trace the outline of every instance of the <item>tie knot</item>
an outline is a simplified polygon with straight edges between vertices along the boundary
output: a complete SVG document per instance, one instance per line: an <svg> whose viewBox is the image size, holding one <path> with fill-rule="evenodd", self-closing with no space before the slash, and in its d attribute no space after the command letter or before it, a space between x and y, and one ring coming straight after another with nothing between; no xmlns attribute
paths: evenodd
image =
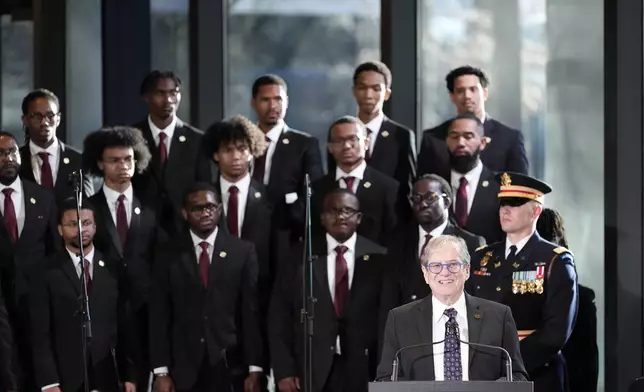
<svg viewBox="0 0 644 392"><path fill-rule="evenodd" d="M345 254L348 250L347 246L341 245L335 248L336 253L341 256Z"/></svg>
<svg viewBox="0 0 644 392"><path fill-rule="evenodd" d="M426 234L425 235L425 241L428 242L432 239L432 235L428 233Z"/></svg>
<svg viewBox="0 0 644 392"><path fill-rule="evenodd" d="M208 244L209 246L208 242L204 241L201 241L203 242L199 242L201 243L199 244L202 250L202 251L206 252L208 249Z"/></svg>
<svg viewBox="0 0 644 392"><path fill-rule="evenodd" d="M452 308L447 308L449 309L445 309L444 314L451 320L455 319L457 314L457 313L456 309Z"/></svg>
<svg viewBox="0 0 644 392"><path fill-rule="evenodd" d="M465 176L464 176L460 178L460 184L461 186L465 186L468 185L468 182Z"/></svg>
<svg viewBox="0 0 644 392"><path fill-rule="evenodd" d="M37 154L43 161L47 159L48 159L48 158L50 154L47 152L46 152L42 151L44 152L40 152Z"/></svg>
<svg viewBox="0 0 644 392"><path fill-rule="evenodd" d="M239 190L236 186L232 185L234 186L230 186L228 191L229 191L230 194L234 195L238 194Z"/></svg>
<svg viewBox="0 0 644 392"><path fill-rule="evenodd" d="M10 197L11 195L14 191L12 188L6 188L2 190L2 194L3 193L5 197Z"/></svg>
<svg viewBox="0 0 644 392"><path fill-rule="evenodd" d="M517 248L515 245L511 245L513 246L510 246L509 251L510 249L510 254L516 254Z"/></svg>
<svg viewBox="0 0 644 392"><path fill-rule="evenodd" d="M347 183L353 183L353 182L355 178L356 177L350 176L347 176L343 177L343 178L346 184Z"/></svg>
<svg viewBox="0 0 644 392"><path fill-rule="evenodd" d="M124 194L120 194L118 198L118 202L123 202L126 198Z"/></svg>
<svg viewBox="0 0 644 392"><path fill-rule="evenodd" d="M160 132L159 134L159 138L162 142L166 140L167 136L167 134L163 132Z"/></svg>

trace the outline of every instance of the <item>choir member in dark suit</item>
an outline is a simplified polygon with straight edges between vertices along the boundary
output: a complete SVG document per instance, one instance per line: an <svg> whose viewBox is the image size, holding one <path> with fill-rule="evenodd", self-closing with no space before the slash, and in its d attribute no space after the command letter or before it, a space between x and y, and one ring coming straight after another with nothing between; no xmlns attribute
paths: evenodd
<svg viewBox="0 0 644 392"><path fill-rule="evenodd" d="M180 214L183 192L196 180L208 180L211 175L210 163L201 152L202 132L179 119L176 115L181 99L182 81L172 72L163 72L155 70L148 74L142 83L140 93L148 106L149 112L148 118L133 126L141 130L152 155L151 165L145 172L135 175L132 180L134 188L144 204L151 206L157 213L159 223L168 234L176 234L181 222Z"/></svg>
<svg viewBox="0 0 644 392"><path fill-rule="evenodd" d="M309 174L311 182L324 175L318 139L306 133L289 127L284 121L288 105L287 84L281 77L274 75L263 75L254 81L252 88L252 98L251 105L257 116L259 128L264 132L268 146L264 154L254 159L252 177L266 186L270 201L274 207L274 227L292 240L302 237L302 231L298 224L303 218L297 202L305 197L305 175Z"/></svg>
<svg viewBox="0 0 644 392"><path fill-rule="evenodd" d="M14 357L14 349L15 351L13 334L4 298L1 287L0 288L0 386L3 391L17 391L19 386L16 370L16 365ZM6 257L0 248L0 258Z"/></svg>
<svg viewBox="0 0 644 392"><path fill-rule="evenodd" d="M148 303L150 279L150 269L156 239L164 236L157 236L157 225L154 211L142 204L141 200L133 189L131 181L135 171L142 173L150 163L151 155L139 129L128 127L108 127L87 136L85 140L83 158L90 173L104 179L104 185L90 200L95 208L96 234L94 240L95 247L103 253L110 262L116 262L115 267L124 278L121 283L122 289L129 306L130 324L136 326L138 349L133 352L135 363L139 369L136 380L140 390L148 384L151 372L148 355Z"/></svg>
<svg viewBox="0 0 644 392"><path fill-rule="evenodd" d="M46 188L53 189L59 202L74 195L73 183L69 181L69 175L82 168L81 152L59 140L56 136L56 130L60 124L62 114L58 97L51 91L44 89L38 89L31 92L22 100L22 120L26 134L26 144L20 148L20 154L23 163L20 172L21 178L34 182ZM84 194L89 197L94 193L93 182L89 176L84 176Z"/></svg>
<svg viewBox="0 0 644 392"><path fill-rule="evenodd" d="M466 113L457 117L449 126L449 135L447 141L451 169L444 173L437 173L450 182L455 194L453 209L453 219L462 228L470 232L484 237L488 243L498 241L504 237L498 217L499 206L498 195L500 185L494 174L481 162L480 155L487 147L487 142L483 135L483 126L475 115Z"/></svg>
<svg viewBox="0 0 644 392"><path fill-rule="evenodd" d="M375 371L379 358L380 320L379 316L385 249L355 233L362 217L359 201L355 195L345 189L335 189L326 195L321 217L325 232L312 241L313 269L313 294L316 299L314 320L312 392L367 391L369 382L375 378ZM298 246L287 261L290 267L282 269L271 301L270 322L270 340L272 361L277 388L281 392L295 392L303 386L303 334L300 311L303 307L302 266L303 246Z"/></svg>
<svg viewBox="0 0 644 392"><path fill-rule="evenodd" d="M151 313L150 334L151 361L156 377L156 390L160 392L177 391L206 391L259 392L262 368L257 366L263 359L259 315L257 301L257 256L253 245L217 228L222 206L216 188L206 183L197 183L186 191L183 214L188 226L178 237L161 245L155 260L153 285L150 300Z"/></svg>
<svg viewBox="0 0 644 392"><path fill-rule="evenodd" d="M219 165L219 177L214 183L223 203L223 214L219 227L231 235L248 241L254 244L257 253L259 266L258 291L263 337L266 345L266 318L277 257L276 253L276 242L273 241L271 224L272 212L264 185L250 176L249 167L252 157L261 156L264 152L266 145L262 131L248 119L242 116L235 116L228 120L215 123L206 132L204 138L204 146L210 156ZM263 368L269 369L268 346L266 346L266 357L262 364Z"/></svg>
<svg viewBox="0 0 644 392"><path fill-rule="evenodd" d="M528 174L528 161L525 150L523 134L519 130L513 129L490 117L485 108L485 102L488 96L488 79L482 70L469 66L464 66L452 70L446 77L447 88L451 99L457 110L457 114L472 113L483 123L485 136L488 140L488 148L480 155L484 165L494 172L503 171L510 171ZM445 142L448 137L449 124L453 120L448 120L437 127L424 131L418 161L418 174L435 173L439 174L449 167L449 159Z"/></svg>
<svg viewBox="0 0 644 392"><path fill-rule="evenodd" d="M82 295L81 262L83 262L92 326L91 344L87 346L87 367L89 390L135 392L134 369L126 342L128 333L124 330L129 327L125 321L125 304L117 274L109 268L103 254L92 245L95 231L94 209L89 201L84 201L80 212L82 248L78 236L78 215L75 197L61 202L59 225L58 229L65 245L64 249L47 259L42 270L38 271L31 287L29 306L31 312L32 342L36 381L39 387L45 392L84 391L83 351L81 329L83 321L79 313Z"/></svg>
<svg viewBox="0 0 644 392"><path fill-rule="evenodd" d="M45 257L54 253L60 248L60 239L57 229L57 216L54 192L29 181L23 180L19 175L21 167L21 159L15 137L8 132L0 131L0 210L4 222L0 227L0 245L2 257L0 261L0 280L13 332L21 370L19 376L22 390L30 391L36 389L33 378L31 351L29 344L29 316L27 300L29 289L29 282L34 272L41 268L41 262Z"/></svg>
<svg viewBox="0 0 644 392"><path fill-rule="evenodd" d="M369 148L366 155L366 160L369 165L379 171L397 180L400 184L399 193L399 200L407 203L411 192L411 188L416 176L416 142L415 133L410 129L388 118L383 111L383 104L391 96L392 76L391 71L384 63L377 61L371 61L360 64L355 70L353 77L353 93L359 108L358 117L366 125L369 141ZM328 160L329 172L335 172L335 162L330 155ZM407 207L406 212L411 212ZM411 217L406 215L405 219Z"/></svg>
<svg viewBox="0 0 644 392"><path fill-rule="evenodd" d="M361 206L362 218L357 233L383 246L388 246L388 236L396 225L399 188L398 182L366 164L365 157L368 146L368 141L365 125L358 119L351 116L345 116L334 121L329 130L328 148L336 163L336 170L326 175L312 184L311 218L313 231L318 233L322 232L320 218L325 194L338 187L348 189L358 197Z"/></svg>
<svg viewBox="0 0 644 392"><path fill-rule="evenodd" d="M569 339L562 351L566 362L570 392L576 392L597 391L599 368L599 358L597 342L597 311L595 303L595 292L589 287L579 284L579 301L577 317L575 324ZM568 248L565 232L563 217L556 211L545 207L537 221L537 231L542 238L563 247Z"/></svg>
<svg viewBox="0 0 644 392"><path fill-rule="evenodd" d="M472 255L477 248L485 244L484 238L465 231L452 223L449 219L449 210L452 204L452 190L450 185L440 176L433 174L427 174L422 176L415 182L411 198L414 217L412 221L403 223L393 232L390 244L388 248L388 260L387 267L393 272L387 274L388 280L387 287L393 290L385 295L393 302L387 304L389 310L393 308L425 297L430 294L430 288L425 281L421 268L420 258L430 239L444 234L458 237L463 239L467 245L468 250Z"/></svg>

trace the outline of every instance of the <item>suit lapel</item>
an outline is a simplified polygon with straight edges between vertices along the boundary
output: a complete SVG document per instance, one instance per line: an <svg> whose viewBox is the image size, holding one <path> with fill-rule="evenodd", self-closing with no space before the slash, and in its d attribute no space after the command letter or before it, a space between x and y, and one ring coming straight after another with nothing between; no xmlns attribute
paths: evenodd
<svg viewBox="0 0 644 392"><path fill-rule="evenodd" d="M484 314L478 303L479 302L468 294L465 294L469 335L469 341L473 343L478 343L480 338L482 319L483 321ZM471 370L474 355L475 351L476 351L474 347L469 347L469 359L468 363Z"/></svg>
<svg viewBox="0 0 644 392"><path fill-rule="evenodd" d="M141 226L141 217L143 209L140 201L133 192L133 199L131 205L132 210L131 213L131 219L127 235L127 239L126 248L128 243L130 244L137 239L136 238Z"/></svg>
<svg viewBox="0 0 644 392"><path fill-rule="evenodd" d="M59 142L59 154L58 171L56 175L56 179L55 188L63 188L67 187L67 180L72 171L72 165L71 158L69 152L64 143Z"/></svg>
<svg viewBox="0 0 644 392"><path fill-rule="evenodd" d="M366 200L362 197L368 198L368 196L371 192L373 185L372 172L368 165L364 171L363 180L359 181L358 186L355 193L359 200Z"/></svg>
<svg viewBox="0 0 644 392"><path fill-rule="evenodd" d="M200 274L198 267L198 262L195 251L195 247L192 241L190 234L188 233L182 241L184 242L181 253L181 262L188 273L199 287L203 287L203 283L201 279Z"/></svg>
<svg viewBox="0 0 644 392"><path fill-rule="evenodd" d="M208 293L217 288L215 283L217 278L224 279L229 275L226 270L228 269L231 264L230 259L231 255L226 245L228 234L218 231L215 241L211 258L211 262L208 274L208 282L207 291Z"/></svg>
<svg viewBox="0 0 644 392"><path fill-rule="evenodd" d="M62 250L59 262L61 263L61 267L63 271L69 280L75 291L77 295L81 295L81 290L80 279L76 269L74 261L68 254L66 250Z"/></svg>
<svg viewBox="0 0 644 392"><path fill-rule="evenodd" d="M22 179L31 181L36 182L34 176L31 155L29 147L29 142L27 142L20 150L21 159L22 163L21 162L20 176Z"/></svg>
<svg viewBox="0 0 644 392"><path fill-rule="evenodd" d="M178 118L176 124L170 146L170 149L166 164L164 177L165 181L173 181L181 175L174 172L183 168L181 158L191 155L191 153L188 142L186 144L187 136L187 131L182 122ZM169 187L172 187L172 184L165 184Z"/></svg>
<svg viewBox="0 0 644 392"><path fill-rule="evenodd" d="M248 191L247 197L243 223L241 229L241 238L249 238L250 233L251 234L254 227L255 217L257 217L261 206L263 196L254 180L251 181Z"/></svg>
<svg viewBox="0 0 644 392"><path fill-rule="evenodd" d="M99 251L95 251L93 260L92 261L92 290L90 296L90 301L95 303L95 297L102 295L106 291L107 281L111 278L108 270L104 266L103 256Z"/></svg>
<svg viewBox="0 0 644 392"><path fill-rule="evenodd" d="M284 166L290 164L291 160L290 157L292 149L290 139L288 133L288 127L285 123L283 129L277 142L276 147L272 156L271 161L270 175L269 177L271 182L281 174L285 172L288 172Z"/></svg>
<svg viewBox="0 0 644 392"><path fill-rule="evenodd" d="M38 213L38 205L41 200L37 196L34 191L31 184L23 181L22 183L24 196L23 201L23 206L25 210L25 214L23 228L19 235L19 242L24 238L30 238L30 230L32 226L36 221L38 219L44 219L43 215L39 218ZM32 185L35 187L38 185Z"/></svg>
<svg viewBox="0 0 644 392"><path fill-rule="evenodd" d="M115 224L104 193L101 189L96 195L96 199L99 200L97 207L100 212L100 214L103 218L103 224L106 231L112 243L116 249L120 257L123 257L123 250L119 235L118 235Z"/></svg>
<svg viewBox="0 0 644 392"><path fill-rule="evenodd" d="M360 298L364 287L368 286L369 278L368 270L370 261L370 256L363 240L358 236L356 243L356 247L354 265L354 275L351 284L350 284L349 299L347 307L351 308L354 302L359 303L358 299ZM348 314L348 311L344 310L345 314Z"/></svg>
<svg viewBox="0 0 644 392"><path fill-rule="evenodd" d="M327 243L323 236L323 238L315 239L312 245L313 261L313 270L315 278L320 288L320 292L322 297L320 300L326 302L328 306L334 307L331 293L329 288L327 264Z"/></svg>
<svg viewBox="0 0 644 392"><path fill-rule="evenodd" d="M422 299L422 304L416 309L421 313L418 324L417 324L420 337L420 343L433 343L433 317L432 296L430 295ZM427 379L431 380L435 380L433 349L433 345L429 345L420 349L423 353L422 357L426 358L428 364L424 367L428 370L428 375Z"/></svg>
<svg viewBox="0 0 644 392"><path fill-rule="evenodd" d="M373 152L371 156L370 163L382 162L380 164L373 167L382 167L386 168L391 163L391 159L396 157L396 151L397 147L395 144L396 140L392 136L395 131L393 125L386 116L385 116L378 134Z"/></svg>
<svg viewBox="0 0 644 392"><path fill-rule="evenodd" d="M497 190L492 185L495 181L493 173L485 167L483 167L477 186L469 216L468 221L471 219L476 220L476 216L481 212L490 208L489 205L486 205L488 200L492 199L496 199L497 195L496 196ZM494 195L491 194L493 191Z"/></svg>
<svg viewBox="0 0 644 392"><path fill-rule="evenodd" d="M158 179L160 175L160 159L158 151L158 148L151 130L148 123L148 119L146 118L143 123L140 124L140 130L142 131L143 135L147 142L148 147L152 155L152 159L150 165L151 169Z"/></svg>

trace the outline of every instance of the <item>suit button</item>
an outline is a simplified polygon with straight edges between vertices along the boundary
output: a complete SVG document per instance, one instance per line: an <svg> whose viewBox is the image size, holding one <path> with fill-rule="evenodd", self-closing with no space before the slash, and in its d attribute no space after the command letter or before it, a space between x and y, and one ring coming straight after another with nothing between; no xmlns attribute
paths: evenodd
<svg viewBox="0 0 644 392"><path fill-rule="evenodd" d="M412 295L411 296L411 300L416 300L417 298L418 297L414 294Z"/></svg>
<svg viewBox="0 0 644 392"><path fill-rule="evenodd" d="M208 320L208 316L204 316L204 320Z"/></svg>
<svg viewBox="0 0 644 392"><path fill-rule="evenodd" d="M203 338L201 338L200 341L201 343L205 343L205 339Z"/></svg>
<svg viewBox="0 0 644 392"><path fill-rule="evenodd" d="M500 292L501 291L501 287L499 286L497 286L496 289L497 292Z"/></svg>
<svg viewBox="0 0 644 392"><path fill-rule="evenodd" d="M477 285L476 288L476 290L480 290L480 285Z"/></svg>
<svg viewBox="0 0 644 392"><path fill-rule="evenodd" d="M333 351L335 350L335 347L334 346L330 346L330 350Z"/></svg>
<svg viewBox="0 0 644 392"><path fill-rule="evenodd" d="M545 367L549 367L549 363L547 363L546 362Z"/></svg>

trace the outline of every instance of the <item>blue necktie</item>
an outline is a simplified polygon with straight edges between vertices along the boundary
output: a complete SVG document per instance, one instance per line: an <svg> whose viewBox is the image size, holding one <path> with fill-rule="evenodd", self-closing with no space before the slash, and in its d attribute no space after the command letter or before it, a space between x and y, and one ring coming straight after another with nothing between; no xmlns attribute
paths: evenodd
<svg viewBox="0 0 644 392"><path fill-rule="evenodd" d="M443 312L448 318L446 325L444 357L444 380L462 380L462 370L461 353L459 327L455 318L457 314L456 310L452 308L448 308Z"/></svg>

